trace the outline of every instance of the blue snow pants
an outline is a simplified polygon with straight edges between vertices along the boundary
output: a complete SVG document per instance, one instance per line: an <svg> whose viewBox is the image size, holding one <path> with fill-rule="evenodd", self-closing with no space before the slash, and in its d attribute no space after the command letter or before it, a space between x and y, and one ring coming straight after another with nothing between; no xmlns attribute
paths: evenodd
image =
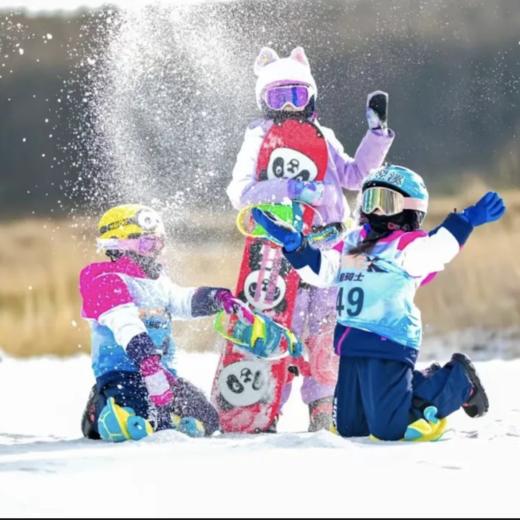
<svg viewBox="0 0 520 520"><path fill-rule="evenodd" d="M334 421L339 434L346 437L373 435L382 440L401 440L408 425L422 416L422 412L427 405L437 406L439 419L445 417L457 410L469 397L472 385L462 365L455 361L450 361L442 367L436 362L423 371L414 370L410 365L399 361L376 358L341 356L334 402Z"/></svg>
<svg viewBox="0 0 520 520"><path fill-rule="evenodd" d="M166 410L165 417L154 417L154 410L149 403L147 390L139 373L130 372L114 371L105 374L97 380L91 391L82 420L82 430L85 437L93 439L99 439L97 420L108 399L112 396L116 403L123 407L131 407L137 415L149 419L153 422L157 421L156 429L165 429L171 427L169 414L173 413L181 417L191 416L201 421L204 426L206 435L212 435L219 427L219 418L216 410L199 389L185 379L177 377L171 387L174 395L174 400L170 408Z"/></svg>

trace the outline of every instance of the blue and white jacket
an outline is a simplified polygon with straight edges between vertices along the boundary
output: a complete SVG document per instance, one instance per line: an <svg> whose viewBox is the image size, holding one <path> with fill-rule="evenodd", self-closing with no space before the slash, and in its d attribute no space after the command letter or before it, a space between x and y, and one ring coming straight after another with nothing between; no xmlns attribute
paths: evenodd
<svg viewBox="0 0 520 520"><path fill-rule="evenodd" d="M181 287L174 283L164 271L156 278L152 278L133 260L126 255L116 261L92 263L83 269L80 275L80 290L82 298L82 316L87 319L91 327L92 347L92 368L97 379L113 371L138 372L138 367L128 352L129 348L147 348L147 343L142 344L138 341L133 341L144 335L151 340L155 354L160 355L163 367L174 372L175 346L172 333L174 319L190 319L215 314L220 308L214 297L218 288L204 287Z"/></svg>
<svg viewBox="0 0 520 520"><path fill-rule="evenodd" d="M370 229L368 225L357 228L347 233L342 243L332 250L320 251L305 244L295 252L283 252L305 282L319 287L338 286L337 313L334 347L338 355L356 357L374 357L402 361L414 366L422 338L421 314L414 302L415 293L420 286L430 282L440 270L455 257L473 229L472 225L459 213L451 213L440 226L429 233L420 230L411 232L397 231L378 241L370 251L357 255L349 254L350 250L364 238Z"/></svg>

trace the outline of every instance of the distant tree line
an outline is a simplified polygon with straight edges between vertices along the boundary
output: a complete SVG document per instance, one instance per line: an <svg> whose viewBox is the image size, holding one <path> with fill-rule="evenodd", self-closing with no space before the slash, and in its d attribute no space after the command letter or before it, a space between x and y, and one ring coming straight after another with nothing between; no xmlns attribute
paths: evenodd
<svg viewBox="0 0 520 520"><path fill-rule="evenodd" d="M230 20L229 29L240 31L251 63L243 74L252 78L252 63L260 46L271 43L282 55L298 44L305 47L318 83L320 122L333 128L351 155L365 130L363 107L367 92L382 88L390 93L390 125L399 134L389 157L426 174L433 189L442 193L459 189L465 174L475 174L497 187L520 187L520 6L517 0L440 0L435 2L404 0L268 0L263 2L245 1L217 4L211 8L223 19ZM0 214L6 215L62 213L74 205L81 207L82 198L104 164L88 165L92 158L89 146L92 130L93 64L85 61L101 58L119 17L113 8L91 12L77 12L71 15L31 16L25 13L0 12ZM253 91L250 104L234 116L232 141L225 156L218 162L215 194L225 197L224 191L245 126L255 111ZM84 190L71 190L71 185L78 186L78 178L85 178ZM204 23L212 24L210 15Z"/></svg>

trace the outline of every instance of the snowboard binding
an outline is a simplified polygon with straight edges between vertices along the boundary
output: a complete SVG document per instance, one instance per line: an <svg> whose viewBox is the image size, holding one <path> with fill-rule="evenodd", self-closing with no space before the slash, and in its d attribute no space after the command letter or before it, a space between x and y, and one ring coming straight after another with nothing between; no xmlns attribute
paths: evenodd
<svg viewBox="0 0 520 520"><path fill-rule="evenodd" d="M303 352L303 346L294 333L289 329L281 325L264 315L250 310L242 301L237 299L234 311L226 320L227 315L224 310L218 313L214 322L214 328L220 335L234 344L258 357L274 359L280 358L290 355L294 357L300 357Z"/></svg>
<svg viewBox="0 0 520 520"><path fill-rule="evenodd" d="M267 239L277 245L282 246L274 237L267 233L265 229L252 218L252 209L257 208L274 216L279 220L292 226L295 230L303 233L309 243L318 245L325 244L336 244L341 238L345 231L353 226L353 221L350 217L344 223L324 224L315 224L311 226L307 226L303 224L302 215L302 208L298 206L309 207L318 217L318 222L323 222L321 215L314 207L302 202L288 204L263 204L248 206L242 209L238 214L236 220L237 227L242 234L247 237L260 238Z"/></svg>
<svg viewBox="0 0 520 520"><path fill-rule="evenodd" d="M318 221L322 223L323 219L317 209L303 202L295 202L288 204L261 204L248 206L239 211L236 220L236 226L243 235L247 237L267 239L280 246L282 245L267 233L265 229L252 218L252 211L254 207L266 212L270 213L280 220L290 225L297 231L307 235L312 234L312 228L308 228L304 223L303 216L303 209L310 208L318 217ZM323 233L316 235L321 237Z"/></svg>

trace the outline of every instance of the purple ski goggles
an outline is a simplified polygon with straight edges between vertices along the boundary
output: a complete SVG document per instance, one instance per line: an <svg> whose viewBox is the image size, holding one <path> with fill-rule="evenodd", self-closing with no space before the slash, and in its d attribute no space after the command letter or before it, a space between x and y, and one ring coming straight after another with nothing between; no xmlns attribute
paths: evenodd
<svg viewBox="0 0 520 520"><path fill-rule="evenodd" d="M296 109L303 109L308 104L309 98L309 90L307 86L303 85L282 85L280 86L275 86L267 89L264 95L264 99L268 107L273 110L280 110L288 104L290 104Z"/></svg>
<svg viewBox="0 0 520 520"><path fill-rule="evenodd" d="M134 239L119 239L115 238L101 239L97 239L97 245L99 250L108 250L112 249L122 251L131 251L143 256L154 256L160 252L165 246L165 240L164 236L156 235L143 235Z"/></svg>

